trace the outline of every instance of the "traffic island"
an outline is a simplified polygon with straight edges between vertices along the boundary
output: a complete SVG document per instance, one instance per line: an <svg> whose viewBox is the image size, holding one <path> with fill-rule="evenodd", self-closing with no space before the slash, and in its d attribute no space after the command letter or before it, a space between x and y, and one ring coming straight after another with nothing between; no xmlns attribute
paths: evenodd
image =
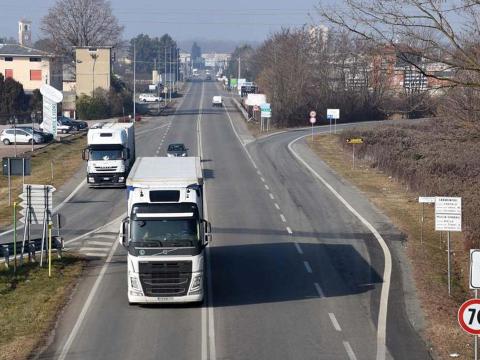
<svg viewBox="0 0 480 360"><path fill-rule="evenodd" d="M27 262L18 267L15 275L12 267L5 269L3 265L0 271L0 306L2 310L2 316L0 316L0 360L21 360L29 358L39 348L46 343L46 339L53 328L59 314L70 297L72 290L79 280L86 263L85 259L69 255L52 261L51 277L48 276L48 267L41 268L38 263Z"/></svg>

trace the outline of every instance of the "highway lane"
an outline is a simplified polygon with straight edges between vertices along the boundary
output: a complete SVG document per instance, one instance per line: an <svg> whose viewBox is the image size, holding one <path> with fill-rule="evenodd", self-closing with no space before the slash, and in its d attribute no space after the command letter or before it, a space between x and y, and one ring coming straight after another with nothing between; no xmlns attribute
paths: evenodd
<svg viewBox="0 0 480 360"><path fill-rule="evenodd" d="M141 142L149 145L139 155L163 155L167 143L184 141L192 155L196 154L197 143L196 124L201 119L203 165L206 182L209 218L213 226L214 238L209 250L211 262L211 283L207 324L206 307L178 306L151 307L127 306L125 251L119 247L114 249L105 268L94 269L80 286L72 301L63 314L52 343L40 358L58 358L99 275L101 281L64 357L68 359L128 359L132 358L167 359L374 359L376 355L377 319L383 260L379 247L364 226L357 220L291 156L287 149L288 142L301 133L288 133L264 139L249 145L250 158L238 141L225 110L211 107L211 97L219 93L216 83L193 83L175 116L169 116L166 134L152 132L152 136ZM387 336L388 358L428 358L423 345L406 319L401 284L393 285ZM239 116L227 100L230 116ZM394 268L394 281L399 280L398 269ZM362 210L368 211L369 205L362 204Z"/></svg>
<svg viewBox="0 0 480 360"><path fill-rule="evenodd" d="M93 269L65 311L49 347L41 355L40 359L130 359L139 357L143 359L188 359L197 358L201 347L201 306L168 306L164 307L146 306L128 306L126 277L127 271L125 250L119 246L114 245L103 274L100 268ZM197 155L196 131L202 90L202 84L198 83L191 87L180 101L176 113L167 117L168 124L165 131L158 133L152 124L150 133L147 128L146 133L150 136L140 141L136 145L146 146L137 152L137 156L164 156L167 144L175 142L184 142L190 150L191 155ZM100 281L90 306L83 317L81 311L98 278ZM65 349L65 343L71 338L71 346ZM80 325L74 330L80 315L81 321Z"/></svg>

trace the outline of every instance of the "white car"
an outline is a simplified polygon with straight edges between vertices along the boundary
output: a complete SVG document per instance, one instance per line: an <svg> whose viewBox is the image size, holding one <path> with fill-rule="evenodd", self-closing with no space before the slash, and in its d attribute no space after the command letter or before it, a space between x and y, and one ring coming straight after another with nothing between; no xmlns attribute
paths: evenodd
<svg viewBox="0 0 480 360"><path fill-rule="evenodd" d="M213 96L212 101L212 106L217 106L222 107L223 105L223 101L222 96Z"/></svg>
<svg viewBox="0 0 480 360"><path fill-rule="evenodd" d="M30 144L33 142L36 144L41 143L45 140L39 135L34 133L32 138L31 132L26 131L22 129L16 129L13 128L9 129L4 129L0 135L0 139L5 145L9 145L15 143L23 143Z"/></svg>
<svg viewBox="0 0 480 360"><path fill-rule="evenodd" d="M144 102L157 102L161 101L161 97L157 96L154 94L150 94L146 93L148 94L140 94L139 97L139 101Z"/></svg>

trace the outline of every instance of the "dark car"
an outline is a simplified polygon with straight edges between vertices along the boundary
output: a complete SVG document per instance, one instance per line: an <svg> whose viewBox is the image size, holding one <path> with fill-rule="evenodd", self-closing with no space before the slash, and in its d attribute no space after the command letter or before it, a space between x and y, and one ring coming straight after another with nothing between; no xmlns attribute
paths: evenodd
<svg viewBox="0 0 480 360"><path fill-rule="evenodd" d="M73 131L77 131L84 130L88 129L88 123L84 121L78 120L74 120L70 118L63 116L59 116L58 119L59 122L65 125L69 125L71 126Z"/></svg>
<svg viewBox="0 0 480 360"><path fill-rule="evenodd" d="M187 152L188 150L185 146L185 145L181 143L176 143L178 144L170 144L167 149L167 157L184 157L188 156Z"/></svg>

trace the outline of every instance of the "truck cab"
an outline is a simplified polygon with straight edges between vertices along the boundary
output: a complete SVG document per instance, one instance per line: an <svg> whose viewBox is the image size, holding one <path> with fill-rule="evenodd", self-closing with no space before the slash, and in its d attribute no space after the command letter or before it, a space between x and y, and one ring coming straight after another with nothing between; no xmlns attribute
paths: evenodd
<svg viewBox="0 0 480 360"><path fill-rule="evenodd" d="M128 303L173 303L202 302L204 297L205 249L211 239L211 224L204 218L203 207L203 181L199 158L192 157L180 158L138 158L127 180L128 204L128 217L121 222L119 241L127 249L128 265Z"/></svg>
<svg viewBox="0 0 480 360"><path fill-rule="evenodd" d="M134 128L133 123L113 123L104 125L100 128L90 129L87 135L88 147L83 151L82 158L87 161L87 182L90 187L124 187L128 173L135 160L135 149Z"/></svg>

